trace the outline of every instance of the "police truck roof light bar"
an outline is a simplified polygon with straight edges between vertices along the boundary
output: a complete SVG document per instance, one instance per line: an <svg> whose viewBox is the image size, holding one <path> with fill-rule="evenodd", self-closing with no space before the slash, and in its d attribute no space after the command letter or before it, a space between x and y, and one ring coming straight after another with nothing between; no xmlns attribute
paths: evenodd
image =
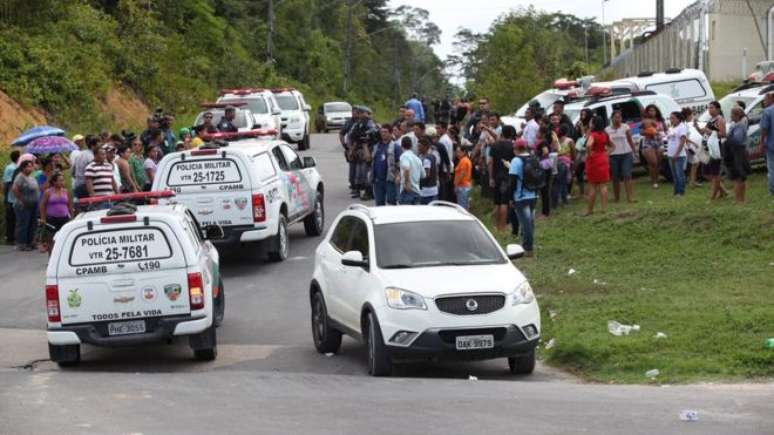
<svg viewBox="0 0 774 435"><path fill-rule="evenodd" d="M228 94L241 95L249 95L254 93L258 93L266 91L268 89L260 88L227 88L223 89L220 89L219 94L221 96Z"/></svg>
<svg viewBox="0 0 774 435"><path fill-rule="evenodd" d="M108 202L114 202L148 200L154 199L167 198L175 196L174 192L170 190L163 190L165 191L144 192L140 192L121 194L101 196L92 197L79 199L76 203L80 206L85 206Z"/></svg>
<svg viewBox="0 0 774 435"><path fill-rule="evenodd" d="M247 105L247 102L241 101L225 101L221 102L203 102L199 105L203 108L212 109L224 109L230 106L237 108L242 107Z"/></svg>
<svg viewBox="0 0 774 435"><path fill-rule="evenodd" d="M254 129L252 130L237 132L204 133L199 136L205 141L210 142L219 140L232 141L243 139L267 136L277 136L277 129Z"/></svg>
<svg viewBox="0 0 774 435"><path fill-rule="evenodd" d="M553 85L555 89L562 90L567 90L578 86L578 85L577 81L569 80L565 78L561 78L557 80L556 80Z"/></svg>

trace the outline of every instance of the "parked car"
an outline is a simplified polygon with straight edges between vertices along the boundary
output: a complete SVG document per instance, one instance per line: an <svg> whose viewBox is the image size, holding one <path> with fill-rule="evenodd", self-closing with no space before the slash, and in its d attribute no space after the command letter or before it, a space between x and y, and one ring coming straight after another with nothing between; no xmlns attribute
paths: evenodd
<svg viewBox="0 0 774 435"><path fill-rule="evenodd" d="M218 226L200 227L191 211L182 205L165 206L155 205L134 206L123 202L140 197L161 197L157 192L90 198L81 201L83 206L109 202L114 204L110 209L79 214L58 232L46 274L45 296L47 313L47 331L50 359L64 366L78 363L81 359L80 344L100 346L130 346L144 343L170 341L178 336L188 338L197 360L214 360L218 354L215 328L223 322L225 311L225 293L219 269L219 254L209 241L223 236Z"/></svg>
<svg viewBox="0 0 774 435"><path fill-rule="evenodd" d="M312 335L317 350L322 353L337 353L344 333L364 342L368 350L368 372L374 376L390 375L394 363L431 359L472 360L507 358L512 374L530 374L535 368L535 349L539 340L541 327L538 303L528 281L511 261L524 255L524 251L519 245L509 245L504 251L492 235L476 217L455 204L437 201L425 206L371 207L355 204L340 214L315 252L315 264L310 289Z"/></svg>
<svg viewBox="0 0 774 435"><path fill-rule="evenodd" d="M305 101L302 93L292 88L272 89L272 91L282 111L281 118L282 138L288 142L297 144L298 150L304 150L309 149L310 145L311 124L310 107Z"/></svg>
<svg viewBox="0 0 774 435"><path fill-rule="evenodd" d="M241 88L237 89L222 89L216 102L223 103L246 103L253 116L253 124L250 128L259 129L274 129L277 133L274 139L280 139L282 134L281 109L272 91L268 89L258 88Z"/></svg>
<svg viewBox="0 0 774 435"><path fill-rule="evenodd" d="M327 132L333 129L341 129L352 116L352 106L346 102L327 102L318 108L315 124L316 130L318 132Z"/></svg>
<svg viewBox="0 0 774 435"><path fill-rule="evenodd" d="M745 105L745 112L749 121L747 145L748 156L752 164L764 163L765 155L760 152L759 144L760 140L760 122L764 108L764 99L766 94L770 92L774 92L774 84L770 83L767 84L761 83L756 87L752 87L739 91L728 94L719 101L722 110L728 122L730 118L731 109L740 102ZM702 128L711 118L707 110L698 117L697 121Z"/></svg>

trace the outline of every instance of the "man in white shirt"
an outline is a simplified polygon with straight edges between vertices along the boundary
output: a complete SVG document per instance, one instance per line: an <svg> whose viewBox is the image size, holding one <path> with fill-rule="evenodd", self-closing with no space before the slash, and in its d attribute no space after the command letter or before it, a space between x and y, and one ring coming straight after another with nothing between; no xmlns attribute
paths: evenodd
<svg viewBox="0 0 774 435"><path fill-rule="evenodd" d="M537 141L537 136L539 129L539 124L535 121L533 109L532 107L528 107L525 113L525 117L527 120L526 124L523 127L522 133L522 137L527 143L530 148L534 149Z"/></svg>

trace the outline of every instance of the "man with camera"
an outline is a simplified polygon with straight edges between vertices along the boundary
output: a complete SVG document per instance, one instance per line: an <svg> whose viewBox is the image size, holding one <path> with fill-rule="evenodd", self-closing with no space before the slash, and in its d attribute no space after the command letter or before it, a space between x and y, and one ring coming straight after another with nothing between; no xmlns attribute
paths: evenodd
<svg viewBox="0 0 774 435"><path fill-rule="evenodd" d="M373 146L380 140L378 128L371 118L371 111L366 107L358 107L359 116L357 121L353 125L348 135L348 159L350 163L350 174L352 174L354 166L354 174L352 198L359 197L364 200L372 199L372 189L370 188L369 177L371 158Z"/></svg>

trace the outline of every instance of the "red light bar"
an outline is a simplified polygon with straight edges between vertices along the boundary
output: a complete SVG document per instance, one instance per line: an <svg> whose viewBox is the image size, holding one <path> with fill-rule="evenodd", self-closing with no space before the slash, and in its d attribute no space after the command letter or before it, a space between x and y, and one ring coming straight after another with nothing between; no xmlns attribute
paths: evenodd
<svg viewBox="0 0 774 435"><path fill-rule="evenodd" d="M561 90L566 90L575 87L577 87L577 81L571 81L564 78L560 78L554 82L554 88Z"/></svg>
<svg viewBox="0 0 774 435"><path fill-rule="evenodd" d="M266 136L276 136L278 130L274 129L255 129L253 130L238 132L227 132L209 133L205 133L200 136L204 141L208 141L225 140L225 141L259 137Z"/></svg>
<svg viewBox="0 0 774 435"><path fill-rule="evenodd" d="M586 93L586 95L591 96L605 96L610 95L612 94L612 90L610 88L606 87L596 86L592 86Z"/></svg>
<svg viewBox="0 0 774 435"><path fill-rule="evenodd" d="M100 218L100 222L104 224L122 223L137 222L137 216L132 214L133 215L125 215L107 216Z"/></svg>
<svg viewBox="0 0 774 435"><path fill-rule="evenodd" d="M771 72L767 74L763 80L763 81L774 82L774 72Z"/></svg>
<svg viewBox="0 0 774 435"><path fill-rule="evenodd" d="M152 199L167 198L175 196L174 192L170 190L163 190L165 191L144 192L99 196L79 199L76 204L83 206L97 204L107 202L117 202L137 200L145 200Z"/></svg>
<svg viewBox="0 0 774 435"><path fill-rule="evenodd" d="M191 157L192 156L196 156L211 155L217 154L218 150L216 149L198 149L200 150L195 150L190 152Z"/></svg>
<svg viewBox="0 0 774 435"><path fill-rule="evenodd" d="M225 108L229 106L238 107L246 106L248 102L237 101L232 102L219 102L215 103L209 102L204 102L199 105L203 108Z"/></svg>
<svg viewBox="0 0 774 435"><path fill-rule="evenodd" d="M272 87L271 92L275 93L279 93L295 91L296 89L291 87L287 87L285 88L273 88Z"/></svg>
<svg viewBox="0 0 774 435"><path fill-rule="evenodd" d="M220 89L219 94L221 96L226 94L245 95L267 91L263 88L227 88L225 89Z"/></svg>

